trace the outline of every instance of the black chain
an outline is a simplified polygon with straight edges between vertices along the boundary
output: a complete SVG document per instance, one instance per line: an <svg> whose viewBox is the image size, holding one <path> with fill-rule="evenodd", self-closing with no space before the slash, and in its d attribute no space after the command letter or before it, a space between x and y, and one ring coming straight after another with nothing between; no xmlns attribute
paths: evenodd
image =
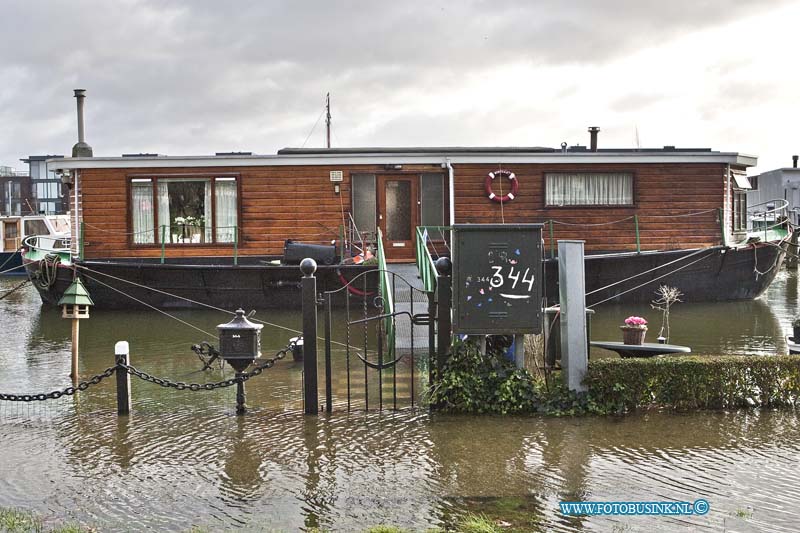
<svg viewBox="0 0 800 533"><path fill-rule="evenodd" d="M163 378L152 376L131 366L120 363L116 366L107 368L104 372L70 387L48 393L32 394L6 394L0 393L0 401L19 401L23 402L42 401L73 395L77 392L86 390L91 386L99 384L102 380L113 375L118 368L124 369L127 373L160 386L180 390L189 390L193 391L210 390L232 386L259 375L265 370L274 366L276 362L284 358L290 350L289 345L276 353L274 357L266 359L254 366L253 370L219 382L203 384L176 382Z"/></svg>
<svg viewBox="0 0 800 533"><path fill-rule="evenodd" d="M120 363L119 367L123 369L129 374L138 377L143 380L167 388L173 388L177 390L188 390L192 391L211 390L233 386L241 382L245 382L251 378L259 375L265 370L272 367L278 361L284 358L291 348L287 346L276 353L274 357L266 359L254 366L253 370L247 373L239 374L235 377L217 382L206 383L202 384L194 383L174 382L168 379L156 377L139 370L134 367Z"/></svg>
<svg viewBox="0 0 800 533"><path fill-rule="evenodd" d="M104 379L114 374L118 367L109 367L103 373L96 375L91 378L76 385L68 387L62 390L53 391L49 393L31 394L4 394L0 393L0 401L19 401L24 402L39 401L43 401L51 399L57 399L63 396L70 396L80 391L84 391L93 385L97 385Z"/></svg>

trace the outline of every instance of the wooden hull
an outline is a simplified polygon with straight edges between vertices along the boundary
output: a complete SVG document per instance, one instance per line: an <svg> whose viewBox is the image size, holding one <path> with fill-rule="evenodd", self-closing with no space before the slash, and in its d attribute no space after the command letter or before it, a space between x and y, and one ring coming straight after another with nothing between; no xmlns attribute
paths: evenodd
<svg viewBox="0 0 800 533"><path fill-rule="evenodd" d="M21 254L16 251L12 252L0 252L0 271L4 273L1 275L25 275L25 270L21 268L22 262Z"/></svg>
<svg viewBox="0 0 800 533"><path fill-rule="evenodd" d="M182 259L181 264L116 260L110 261L76 261L83 281L98 309L122 309L156 307L160 309L195 308L210 306L231 310L241 307L245 309L301 308L300 283L302 275L297 265L269 265L257 264L229 265L211 264L209 258L199 258L192 260ZM349 280L376 268L355 265L339 266L320 265L316 273L318 293L343 287L342 279ZM34 281L44 304L56 305L73 278L73 268L59 265L54 283L49 287ZM357 279L355 291L374 291L377 284L377 275L366 274ZM40 265L35 262L27 262L26 267L29 277L36 280Z"/></svg>

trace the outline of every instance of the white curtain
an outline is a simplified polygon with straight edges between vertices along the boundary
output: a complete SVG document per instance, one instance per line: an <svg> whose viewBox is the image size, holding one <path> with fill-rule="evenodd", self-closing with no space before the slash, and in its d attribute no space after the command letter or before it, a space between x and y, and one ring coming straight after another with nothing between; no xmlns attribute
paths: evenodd
<svg viewBox="0 0 800 533"><path fill-rule="evenodd" d="M218 179L215 184L216 216L216 238L217 242L230 243L234 242L235 230L237 223L237 185L235 180L224 180ZM206 202L210 205L210 199Z"/></svg>
<svg viewBox="0 0 800 533"><path fill-rule="evenodd" d="M166 180L158 181L158 219L159 229L158 227L159 240L163 234L164 236L164 242L171 242L171 223L169 206L168 183ZM166 230L161 228L166 225Z"/></svg>
<svg viewBox="0 0 800 533"><path fill-rule="evenodd" d="M212 189L211 180L205 181L204 202L203 227L204 227L204 238L203 242L207 243L211 243L213 239L212 216L212 197L211 199Z"/></svg>
<svg viewBox="0 0 800 533"><path fill-rule="evenodd" d="M133 239L134 244L150 244L154 243L154 220L153 197L152 182L133 182L132 187Z"/></svg>
<svg viewBox="0 0 800 533"><path fill-rule="evenodd" d="M546 173L546 204L558 206L563 205L633 205L633 175L629 173Z"/></svg>

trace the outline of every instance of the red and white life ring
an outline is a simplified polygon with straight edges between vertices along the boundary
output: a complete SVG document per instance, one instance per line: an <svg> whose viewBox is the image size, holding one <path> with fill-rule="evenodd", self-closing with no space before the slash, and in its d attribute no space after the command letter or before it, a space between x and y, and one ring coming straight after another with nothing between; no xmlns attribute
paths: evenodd
<svg viewBox="0 0 800 533"><path fill-rule="evenodd" d="M489 172L485 180L485 190L489 199L499 203L501 203L512 200L516 197L519 189L519 183L514 173L507 170L497 170L499 171ZM492 189L492 182L497 177L506 177L509 179L511 186L510 192L501 197L495 194Z"/></svg>

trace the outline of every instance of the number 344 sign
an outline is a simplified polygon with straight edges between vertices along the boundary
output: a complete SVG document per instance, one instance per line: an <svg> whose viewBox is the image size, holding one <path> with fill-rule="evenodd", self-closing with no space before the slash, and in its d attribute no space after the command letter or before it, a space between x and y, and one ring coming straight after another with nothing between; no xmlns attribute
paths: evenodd
<svg viewBox="0 0 800 533"><path fill-rule="evenodd" d="M542 320L541 297L542 285L542 224L489 225L460 224L454 225L453 252L453 298L454 306L453 327L454 333L471 334L519 334L540 333Z"/></svg>

